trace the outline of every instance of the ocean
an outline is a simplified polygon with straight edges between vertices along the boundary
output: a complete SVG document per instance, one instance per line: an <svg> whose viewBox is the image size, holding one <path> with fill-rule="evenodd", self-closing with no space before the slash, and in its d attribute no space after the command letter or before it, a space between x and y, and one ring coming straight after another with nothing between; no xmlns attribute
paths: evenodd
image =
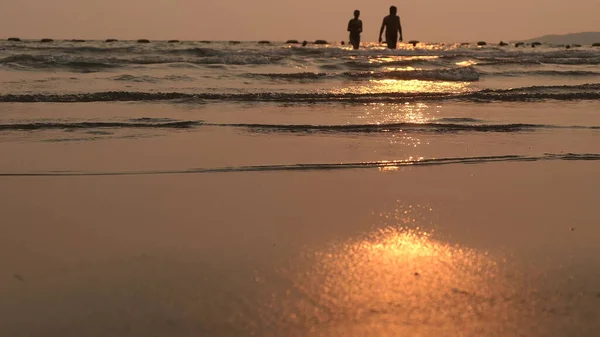
<svg viewBox="0 0 600 337"><path fill-rule="evenodd" d="M3 215L0 244L0 336L392 336L396 335L433 336L597 336L600 292L597 201L600 195L600 48L541 45L403 44L396 51L365 42L359 51L336 42L328 45L215 41L191 42L1 41L0 54L0 211Z"/></svg>

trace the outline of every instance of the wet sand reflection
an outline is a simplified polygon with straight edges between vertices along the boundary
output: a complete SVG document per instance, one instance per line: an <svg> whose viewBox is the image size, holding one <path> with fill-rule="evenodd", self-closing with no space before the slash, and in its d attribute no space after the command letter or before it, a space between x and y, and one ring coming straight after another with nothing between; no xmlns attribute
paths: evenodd
<svg viewBox="0 0 600 337"><path fill-rule="evenodd" d="M484 252L436 240L435 235L416 229L389 227L377 231L363 238L332 245L324 250L305 253L301 259L281 270L281 274L290 282L289 289L283 293L273 292L261 315L278 331L291 335L340 336L514 336L521 335L534 336L559 335L573 328L563 320L560 326L554 326L553 319L568 316L574 304L572 295L542 288L542 275L525 274L501 257L494 257Z"/></svg>

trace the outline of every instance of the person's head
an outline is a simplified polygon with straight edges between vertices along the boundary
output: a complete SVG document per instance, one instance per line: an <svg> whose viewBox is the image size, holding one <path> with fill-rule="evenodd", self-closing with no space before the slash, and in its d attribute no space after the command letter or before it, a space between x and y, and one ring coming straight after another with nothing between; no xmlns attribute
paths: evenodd
<svg viewBox="0 0 600 337"><path fill-rule="evenodd" d="M392 15L396 15L397 13L397 7L395 6L391 6L390 9L390 14Z"/></svg>
<svg viewBox="0 0 600 337"><path fill-rule="evenodd" d="M358 19L360 15L360 11L359 10L355 10L354 12L354 16L357 20Z"/></svg>

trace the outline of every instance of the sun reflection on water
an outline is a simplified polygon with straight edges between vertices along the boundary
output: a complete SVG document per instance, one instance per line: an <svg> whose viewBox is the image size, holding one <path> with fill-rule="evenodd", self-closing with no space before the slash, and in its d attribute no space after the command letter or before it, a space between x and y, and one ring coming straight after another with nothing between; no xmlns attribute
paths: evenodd
<svg viewBox="0 0 600 337"><path fill-rule="evenodd" d="M456 64L457 66L466 67L477 65L477 62L473 60L466 60L468 61L464 61L458 62Z"/></svg>
<svg viewBox="0 0 600 337"><path fill-rule="evenodd" d="M419 80L415 79L411 80L381 79L369 80L368 84L354 85L348 85L331 91L332 93L341 94L357 93L362 94L391 93L461 93L469 91L470 83L468 82L440 81L435 81Z"/></svg>
<svg viewBox="0 0 600 337"><path fill-rule="evenodd" d="M408 103L396 104L377 103L365 104L364 107L364 111L357 118L365 121L363 122L379 125L398 123L416 123L420 124L433 122L437 118L436 115L439 112L440 106L423 103L418 103L406 102Z"/></svg>
<svg viewBox="0 0 600 337"><path fill-rule="evenodd" d="M363 120L364 122L378 125L395 124L399 123L422 124L435 122L439 113L441 106L433 104L408 102L401 104L388 104L378 103L368 104L364 106L364 112L356 118ZM422 145L428 145L428 141L423 141L416 135L400 131L392 133L388 140L390 144L395 144L410 148L416 148Z"/></svg>
<svg viewBox="0 0 600 337"><path fill-rule="evenodd" d="M427 56L395 56L389 55L391 56L386 56L375 58L369 59L369 63L374 64L392 63L396 62L398 63L414 61L420 60L429 61L440 59L440 56L435 55Z"/></svg>

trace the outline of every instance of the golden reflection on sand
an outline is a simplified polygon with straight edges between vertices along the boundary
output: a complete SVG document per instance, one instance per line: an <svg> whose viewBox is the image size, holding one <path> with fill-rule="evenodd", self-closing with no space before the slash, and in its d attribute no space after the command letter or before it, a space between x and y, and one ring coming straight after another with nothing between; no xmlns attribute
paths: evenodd
<svg viewBox="0 0 600 337"><path fill-rule="evenodd" d="M390 226L384 229L377 230L361 239L356 239L332 245L326 249L307 252L301 260L281 272L291 283L290 289L284 294L271 294L270 311L265 313L280 331L287 331L292 334L323 336L354 336L358 335L379 336L441 336L477 336L481 333L508 336L516 329L522 332L523 326L518 324L520 313L510 300L516 291L502 272L497 261L484 252L436 240L431 233L422 230ZM415 221L405 220L399 223L407 225ZM272 317L275 311L278 318Z"/></svg>

